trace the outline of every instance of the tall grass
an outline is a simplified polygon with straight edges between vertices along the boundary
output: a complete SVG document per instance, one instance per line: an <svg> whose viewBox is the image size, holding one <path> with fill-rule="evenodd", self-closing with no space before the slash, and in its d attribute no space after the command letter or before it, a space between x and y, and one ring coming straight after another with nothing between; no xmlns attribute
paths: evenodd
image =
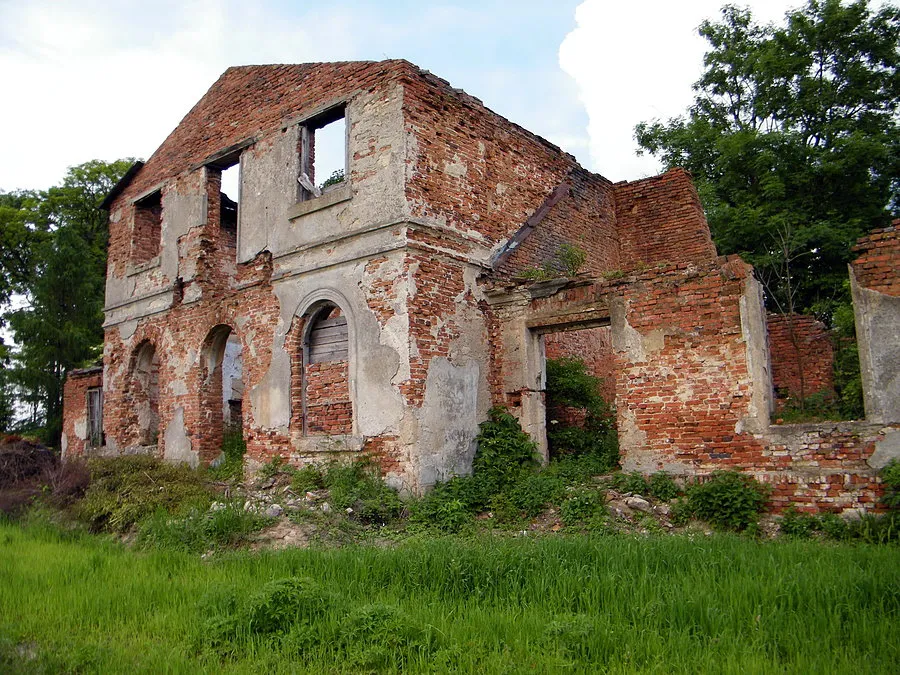
<svg viewBox="0 0 900 675"><path fill-rule="evenodd" d="M111 542L36 525L23 528L3 524L0 533L0 671L175 672L359 672L403 670L407 672L736 672L895 672L900 656L900 553L897 548L784 541L763 544L736 537L556 537L541 539L434 539L411 541L392 549L370 547L228 554L209 562L176 552L135 553Z"/></svg>

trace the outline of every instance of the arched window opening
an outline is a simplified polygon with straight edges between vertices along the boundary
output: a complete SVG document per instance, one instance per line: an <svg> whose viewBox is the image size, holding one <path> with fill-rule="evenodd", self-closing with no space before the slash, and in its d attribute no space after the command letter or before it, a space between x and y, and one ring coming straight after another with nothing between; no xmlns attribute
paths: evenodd
<svg viewBox="0 0 900 675"><path fill-rule="evenodd" d="M134 408L137 416L138 428L138 445L156 445L158 441L159 425L159 359L154 344L145 341L136 351L134 370Z"/></svg>
<svg viewBox="0 0 900 675"><path fill-rule="evenodd" d="M349 378L349 356L348 323L340 308L331 303L323 303L312 310L308 315L303 346L302 399L303 435L343 435L352 433L352 407Z"/></svg>
<svg viewBox="0 0 900 675"><path fill-rule="evenodd" d="M223 403L223 425L226 430L239 432L242 428L242 408L243 392L241 344L237 337L231 332L226 342L223 356L222 375Z"/></svg>

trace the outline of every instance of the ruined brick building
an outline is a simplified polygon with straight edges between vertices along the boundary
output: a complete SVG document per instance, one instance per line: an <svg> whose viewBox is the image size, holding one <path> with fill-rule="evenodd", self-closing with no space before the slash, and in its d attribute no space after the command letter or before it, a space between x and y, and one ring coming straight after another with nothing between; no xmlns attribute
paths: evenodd
<svg viewBox="0 0 900 675"><path fill-rule="evenodd" d="M470 467L478 425L493 404L510 408L545 449L544 355L576 353L590 360L615 399L625 468L692 473L737 466L777 485L776 497L836 508L871 504L878 488L870 459L898 451L897 377L883 371L884 357L872 356L874 378L893 392L884 401L868 393L869 421L790 429L771 427L772 385L761 291L743 260L718 257L689 175L678 169L650 179L615 184L582 168L571 155L486 108L480 101L404 60L237 67L227 70L147 161L135 165L108 197L109 239L103 367L72 374L66 386L63 446L65 454L147 452L194 465L217 460L227 427L242 430L251 464L280 456L296 463L363 452L375 456L392 484L415 492ZM553 260L562 243L586 250L588 258L577 277L528 282L521 272ZM343 166L327 177L317 157L317 141L336 127L342 135ZM855 288L896 321L898 289L871 286L863 273ZM238 194L223 194L222 175L239 166Z"/></svg>

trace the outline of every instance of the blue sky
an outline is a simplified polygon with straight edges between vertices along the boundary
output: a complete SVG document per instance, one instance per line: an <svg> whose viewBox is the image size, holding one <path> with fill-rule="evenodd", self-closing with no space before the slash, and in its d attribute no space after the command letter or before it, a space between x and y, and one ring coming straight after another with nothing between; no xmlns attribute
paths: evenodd
<svg viewBox="0 0 900 675"><path fill-rule="evenodd" d="M95 158L148 157L225 68L232 65L363 59L405 58L479 97L491 108L573 153L582 164L616 181L654 174L659 167L652 158L635 158L632 129L639 120L675 115L691 101L690 84L699 77L703 47L694 30L704 18L716 16L719 0L634 0L627 4L605 0L557 0L454 2L333 0L328 2L189 0L148 2L93 0L0 0L0 66L6 92L15 91L0 108L0 124L6 138L0 161L0 189L44 188L61 180L66 167ZM799 3L782 0L753 0L749 3L764 20L779 19L786 9Z"/></svg>

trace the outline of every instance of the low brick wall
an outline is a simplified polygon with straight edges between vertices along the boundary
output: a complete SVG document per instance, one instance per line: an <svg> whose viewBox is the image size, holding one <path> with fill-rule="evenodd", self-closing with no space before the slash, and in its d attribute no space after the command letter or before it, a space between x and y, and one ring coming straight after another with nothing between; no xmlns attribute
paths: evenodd
<svg viewBox="0 0 900 675"><path fill-rule="evenodd" d="M72 371L68 375L64 384L63 403L62 454L64 458L83 456L88 448L89 431L88 426L87 393L89 389L102 387L103 368L98 367L89 369Z"/></svg>
<svg viewBox="0 0 900 675"><path fill-rule="evenodd" d="M767 319L768 337L773 385L776 392L776 409L783 408L789 398L797 399L820 393L830 396L834 396L833 369L833 348L830 334L824 325L812 316L796 314L768 314Z"/></svg>

